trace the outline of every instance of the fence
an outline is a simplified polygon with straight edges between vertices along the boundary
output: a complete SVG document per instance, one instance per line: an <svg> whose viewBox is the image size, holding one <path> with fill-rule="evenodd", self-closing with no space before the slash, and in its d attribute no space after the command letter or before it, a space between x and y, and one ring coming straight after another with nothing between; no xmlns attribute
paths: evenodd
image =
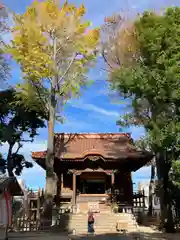
<svg viewBox="0 0 180 240"><path fill-rule="evenodd" d="M145 208L145 196L146 198L144 191L137 191L139 192L134 192L133 195L133 207L137 208L141 207L139 208Z"/></svg>
<svg viewBox="0 0 180 240"><path fill-rule="evenodd" d="M38 231L43 230L41 231L49 230L51 226L52 222L52 220L42 220L36 219L38 220L32 220L28 219L21 217L23 218L18 218L13 220L11 228L13 231L20 232L34 231Z"/></svg>

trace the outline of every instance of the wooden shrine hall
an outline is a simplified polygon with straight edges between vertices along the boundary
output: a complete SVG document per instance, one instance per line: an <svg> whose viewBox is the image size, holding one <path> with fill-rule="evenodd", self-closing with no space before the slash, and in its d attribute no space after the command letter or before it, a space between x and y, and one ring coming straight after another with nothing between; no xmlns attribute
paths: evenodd
<svg viewBox="0 0 180 240"><path fill-rule="evenodd" d="M60 133L55 135L55 154L54 171L58 177L58 183L61 189L60 192L60 197L64 199L69 199L73 205L76 205L77 198L85 196L92 196L98 198L100 195L101 197L111 196L114 191L118 191L120 194L120 201L132 204L133 192L133 186L131 176L131 171L136 171L150 161L153 156L150 152L137 150L134 145L130 134L120 133L108 133L104 134L100 133L89 133L85 134L81 133L77 134L68 134ZM41 167L45 169L45 163L46 151L42 151L40 152L33 152L32 157Z"/></svg>

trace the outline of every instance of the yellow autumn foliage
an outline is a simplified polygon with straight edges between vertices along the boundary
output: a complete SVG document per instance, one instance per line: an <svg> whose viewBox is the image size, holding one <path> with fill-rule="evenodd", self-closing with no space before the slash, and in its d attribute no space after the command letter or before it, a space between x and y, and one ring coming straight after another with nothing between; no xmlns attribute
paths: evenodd
<svg viewBox="0 0 180 240"><path fill-rule="evenodd" d="M99 29L89 30L90 22L84 20L84 16L86 12L84 5L77 7L73 4L70 4L66 1L60 5L50 0L45 1L34 1L25 13L14 16L15 27L12 29L13 35L13 39L7 50L20 65L25 76L29 78L33 78L33 81L42 83L42 79L51 79L55 74L59 79L63 75L75 54L79 55L82 57L76 58L68 72L66 77L69 81L73 75L79 76L87 72L89 63L94 59L93 51L97 47L99 40ZM78 69L79 74L75 73ZM78 84L78 79L76 83Z"/></svg>

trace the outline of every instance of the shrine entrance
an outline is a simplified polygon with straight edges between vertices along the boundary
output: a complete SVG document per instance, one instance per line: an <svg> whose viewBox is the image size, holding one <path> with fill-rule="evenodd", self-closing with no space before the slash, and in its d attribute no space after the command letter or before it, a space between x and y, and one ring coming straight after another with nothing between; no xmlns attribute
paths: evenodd
<svg viewBox="0 0 180 240"><path fill-rule="evenodd" d="M105 194L106 188L106 184L105 180L97 179L89 179L85 180L82 180L81 183L81 193L86 194Z"/></svg>
<svg viewBox="0 0 180 240"><path fill-rule="evenodd" d="M79 177L80 177L80 192L83 194L105 194L106 190L107 182L107 175L103 172L84 172L86 173L82 173ZM110 175L109 177L109 182L110 180Z"/></svg>

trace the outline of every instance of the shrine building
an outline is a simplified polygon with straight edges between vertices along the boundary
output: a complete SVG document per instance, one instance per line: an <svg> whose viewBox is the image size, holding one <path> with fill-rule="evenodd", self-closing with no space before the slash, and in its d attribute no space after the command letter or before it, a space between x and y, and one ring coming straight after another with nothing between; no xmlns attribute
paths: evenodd
<svg viewBox="0 0 180 240"><path fill-rule="evenodd" d="M78 201L89 201L90 197L94 201L99 201L100 198L106 198L111 197L114 192L119 191L119 201L125 204L132 205L133 197L133 186L131 173L136 171L145 165L151 160L153 156L151 152L137 150L133 143L133 141L130 134L122 133L86 133L70 134L60 133L55 135L55 153L54 170L58 178L58 184L60 187L59 195L62 200L72 202L72 205L76 205ZM46 151L42 151L40 152L33 152L32 157L41 167L45 169L45 163Z"/></svg>

